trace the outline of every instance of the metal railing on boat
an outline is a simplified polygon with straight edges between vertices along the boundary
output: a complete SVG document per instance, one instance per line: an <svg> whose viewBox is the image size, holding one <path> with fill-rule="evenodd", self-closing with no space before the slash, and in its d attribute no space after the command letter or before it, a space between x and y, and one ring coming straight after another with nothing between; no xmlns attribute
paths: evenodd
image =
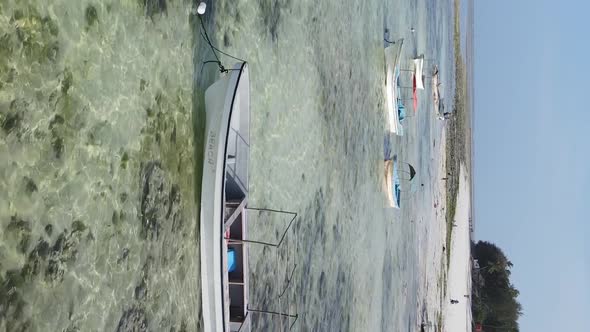
<svg viewBox="0 0 590 332"><path fill-rule="evenodd" d="M228 243L239 243L271 248L276 250L277 260L279 255L278 250L283 247L287 243L286 239L289 232L293 227L298 215L296 212L267 208L247 207L247 197L238 205L242 207L235 210L234 214L239 214L238 211L241 210L250 211L259 215L264 214L277 214L289 216L288 224L282 231L278 233L279 237L274 240L252 239L248 238L240 239L225 237ZM287 320L288 330L291 330L296 323L299 317L297 312L293 313L285 312L270 308L262 308L265 306L255 307L248 303L246 307L246 315L238 330L241 332L248 315L252 318L252 314L265 315L273 317L286 318ZM287 261L287 273L285 283L277 290L276 295L272 299L277 300L280 304L285 295L292 284L293 277L297 268L297 264L294 261L291 267ZM232 215L227 221L237 218ZM297 249L297 236L294 241ZM265 299L262 303L266 302L270 299Z"/></svg>

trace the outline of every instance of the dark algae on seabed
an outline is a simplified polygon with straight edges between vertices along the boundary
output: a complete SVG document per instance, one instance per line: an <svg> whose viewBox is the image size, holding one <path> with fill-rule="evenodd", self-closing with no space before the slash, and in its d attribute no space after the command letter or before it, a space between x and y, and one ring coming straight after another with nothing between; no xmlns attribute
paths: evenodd
<svg viewBox="0 0 590 332"><path fill-rule="evenodd" d="M132 1L4 0L0 2L0 331L90 331L198 330L200 299L197 220L194 193L192 98L192 31L189 24L190 4L186 2L136 0Z"/></svg>

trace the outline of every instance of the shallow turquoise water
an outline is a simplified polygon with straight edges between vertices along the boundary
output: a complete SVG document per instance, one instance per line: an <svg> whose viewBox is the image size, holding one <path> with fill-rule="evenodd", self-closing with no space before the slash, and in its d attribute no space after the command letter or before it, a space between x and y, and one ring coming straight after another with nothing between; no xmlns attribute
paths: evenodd
<svg viewBox="0 0 590 332"><path fill-rule="evenodd" d="M424 53L426 59L436 59L445 82L451 82L451 3L430 1L413 3L370 1L344 4L339 2L287 1L253 3L246 1L220 1L216 10L216 35L227 51L250 61L252 92L252 150L251 197L254 205L298 211L300 216L296 229L297 245L292 258L297 264L289 305L276 299L276 292L284 282L284 260L270 265L266 256L254 255L266 263L253 270L253 279L261 279L263 285L254 289L253 302L300 314L298 325L303 330L382 330L401 331L415 326L418 317L418 255L422 255L416 244L424 231L408 221L419 219L423 210L432 210L430 176L437 167L429 163L433 150L432 139L440 137L441 125L432 117L429 88L421 94L420 110L414 118L408 118L406 136L393 140L395 151L418 167L426 187L405 202L406 207L401 214L385 208L381 190L384 125L383 94L383 28L389 28L392 36L406 38L402 61L408 68L412 56ZM262 329L273 329L269 319L260 317ZM451 96L451 86L445 86L445 96ZM432 60L424 68L432 68Z"/></svg>
<svg viewBox="0 0 590 332"><path fill-rule="evenodd" d="M0 1L0 35L3 41L0 60L0 271L1 279L0 328L42 330L124 330L133 324L155 330L199 330L200 288L197 209L200 148L203 120L202 93L215 76L213 67L200 72L200 62L212 58L198 35L198 26L192 25L190 1L54 2L4 0ZM411 56L424 52L426 59L436 59L445 79L451 83L451 2L364 1L345 4L340 1L228 1L210 3L206 23L218 47L249 62L252 98L251 135L251 205L299 212L299 216L281 251L264 253L255 247L251 251L252 306L299 313L295 330L406 330L416 325L417 305L419 241L424 230L409 223L431 206L429 175L436 169L428 162L441 129L428 110L430 89L424 91L416 117L407 118L406 137L393 139L395 152L418 166L426 187L408 199L401 213L386 209L381 191L384 123L383 94L383 28L389 28L392 36L406 38L403 55L409 67ZM268 224L253 215L251 227L254 235L272 237L282 222L278 217ZM258 315L253 318L258 329L275 330L290 323ZM277 300L292 265L298 265L285 296ZM450 84L444 94L451 96Z"/></svg>
<svg viewBox="0 0 590 332"><path fill-rule="evenodd" d="M194 311L199 305L198 261L195 255L199 245L194 240L197 223L193 193L193 129L191 123L192 97L192 53L188 6L169 3L166 15L154 11L151 19L137 1L110 2L70 1L3 1L0 8L0 34L2 38L0 109L2 128L0 136L0 259L2 284L0 310L0 330L115 330L127 312L157 330L185 326L193 331L198 321ZM146 193L146 177L160 183L168 201L156 193ZM154 208L141 202L159 199L160 205ZM150 163L160 164L146 175ZM145 221L150 212L156 221Z"/></svg>

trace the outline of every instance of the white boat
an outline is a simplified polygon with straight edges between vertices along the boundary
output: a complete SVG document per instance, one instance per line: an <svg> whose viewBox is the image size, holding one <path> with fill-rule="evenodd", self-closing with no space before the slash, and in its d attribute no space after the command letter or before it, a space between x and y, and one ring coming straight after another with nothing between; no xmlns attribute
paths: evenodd
<svg viewBox="0 0 590 332"><path fill-rule="evenodd" d="M399 167L397 157L395 154L391 160L385 160L385 181L384 188L389 206L400 210L401 196L401 189L399 171Z"/></svg>
<svg viewBox="0 0 590 332"><path fill-rule="evenodd" d="M242 241L247 237L247 220L248 186L250 94L248 65L244 62L237 64L206 90L205 95L206 117L206 134L201 199L200 227L201 233L201 263L203 327L205 332L250 331L250 319L247 308L249 295L248 284L248 244Z"/></svg>
<svg viewBox="0 0 590 332"><path fill-rule="evenodd" d="M403 44L403 39L400 39L385 48L386 81L385 82L386 107L387 111L389 131L400 136L403 135L403 127L400 120L399 113L399 98L398 83L400 69L399 67L401 52Z"/></svg>
<svg viewBox="0 0 590 332"><path fill-rule="evenodd" d="M420 56L414 59L413 58L414 68L414 75L417 89L424 90L423 71L424 55L420 55Z"/></svg>

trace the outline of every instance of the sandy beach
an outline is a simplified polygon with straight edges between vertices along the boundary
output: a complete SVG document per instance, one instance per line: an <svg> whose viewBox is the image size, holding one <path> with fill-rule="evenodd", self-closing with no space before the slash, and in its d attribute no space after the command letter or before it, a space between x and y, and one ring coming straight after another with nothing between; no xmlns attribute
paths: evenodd
<svg viewBox="0 0 590 332"><path fill-rule="evenodd" d="M431 210L431 222L426 222L422 225L429 228L423 231L423 237L419 239L421 252L419 256L420 264L421 285L418 292L419 302L419 318L418 325L423 325L425 331L471 331L471 303L469 298L464 296L471 294L470 236L469 225L470 197L468 175L465 170L465 166L461 164L460 173L460 185L454 221L457 226L453 228L450 261L447 268L447 256L444 249L446 236L445 208L446 194L442 180L439 193L433 196L435 208ZM444 155L433 158L441 168L436 174L440 175L444 174ZM459 302L451 305L451 299Z"/></svg>
<svg viewBox="0 0 590 332"><path fill-rule="evenodd" d="M448 273L446 297L443 318L443 331L472 331L471 316L471 303L470 299L471 289L471 275L470 242L469 213L470 209L470 185L464 165L461 165L460 172L460 184L455 217L454 221L456 225L453 230L451 243L452 248ZM455 304L451 304L451 300L456 300L460 302Z"/></svg>

